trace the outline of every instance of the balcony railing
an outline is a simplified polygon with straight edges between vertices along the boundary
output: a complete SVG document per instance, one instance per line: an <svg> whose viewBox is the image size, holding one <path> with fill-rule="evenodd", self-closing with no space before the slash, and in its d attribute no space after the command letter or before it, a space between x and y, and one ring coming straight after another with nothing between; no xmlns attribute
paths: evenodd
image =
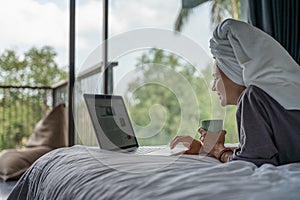
<svg viewBox="0 0 300 200"><path fill-rule="evenodd" d="M0 118L0 149L10 148L15 147L22 145L25 141L32 133L36 123L51 109L53 105L52 90L54 88L48 87L41 87L19 86L11 86L0 86L0 101L1 105Z"/></svg>
<svg viewBox="0 0 300 200"><path fill-rule="evenodd" d="M36 124L40 119L56 105L60 103L65 103L68 108L68 80L63 80L49 87L11 86L12 85L0 86L0 102L1 106L0 111L0 149L13 148L21 146L25 143L27 138L31 135ZM95 145L95 135L89 120L90 120L85 108L84 102L78 96L74 99L75 107L75 121L78 125L75 131L75 144L83 143L89 145ZM75 87L76 92L80 91L101 93L103 91L90 91L89 89L91 85L95 84L99 78L101 70L101 64L98 64L78 74ZM110 63L116 67L117 63ZM79 136L77 132L84 133Z"/></svg>

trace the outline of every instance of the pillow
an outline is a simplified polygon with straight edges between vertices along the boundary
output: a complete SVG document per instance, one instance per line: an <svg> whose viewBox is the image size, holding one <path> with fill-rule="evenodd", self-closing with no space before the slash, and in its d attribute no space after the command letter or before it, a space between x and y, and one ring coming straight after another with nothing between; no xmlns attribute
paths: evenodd
<svg viewBox="0 0 300 200"><path fill-rule="evenodd" d="M14 149L5 150L0 153L0 178L4 180L11 179L16 179L20 177L31 165L34 162L40 157L53 149L67 146L67 142L66 115L66 109L64 103L57 106L48 114L41 120L36 124L33 134L30 137L24 148L16 150Z"/></svg>
<svg viewBox="0 0 300 200"><path fill-rule="evenodd" d="M31 165L34 162L40 157L46 153L54 149L44 146L39 146L41 147L24 148L16 150L17 149L12 149L4 150L0 152L0 178L4 180L5 181L8 179L16 179L20 177Z"/></svg>
<svg viewBox="0 0 300 200"><path fill-rule="evenodd" d="M27 147L46 146L54 148L66 147L68 145L67 142L67 136L66 115L66 109L64 104L60 104L54 108L53 109L45 118L40 120L36 125L33 133L29 139L25 146Z"/></svg>

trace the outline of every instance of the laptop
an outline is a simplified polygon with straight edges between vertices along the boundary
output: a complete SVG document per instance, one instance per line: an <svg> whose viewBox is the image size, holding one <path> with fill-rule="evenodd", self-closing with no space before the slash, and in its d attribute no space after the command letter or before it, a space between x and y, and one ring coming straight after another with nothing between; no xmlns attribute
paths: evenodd
<svg viewBox="0 0 300 200"><path fill-rule="evenodd" d="M100 147L102 149L113 151L117 151L135 154L152 155L164 155L166 156L177 155L188 149L182 145L178 145L173 149L171 150L168 145L160 146L139 146L135 133L124 102L122 96L112 95L88 94L84 94L84 98L88 111L90 117L95 131L97 140Z"/></svg>

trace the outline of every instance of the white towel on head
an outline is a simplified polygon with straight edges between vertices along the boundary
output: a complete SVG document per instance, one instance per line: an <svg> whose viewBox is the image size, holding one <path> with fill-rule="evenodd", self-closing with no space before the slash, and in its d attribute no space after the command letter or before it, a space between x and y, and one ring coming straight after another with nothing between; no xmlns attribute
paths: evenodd
<svg viewBox="0 0 300 200"><path fill-rule="evenodd" d="M217 26L213 33L213 37L210 41L211 52L215 58L218 66L224 73L227 77L237 84L246 86L254 85L260 88L266 92L286 109L291 110L293 109L300 110L300 67L280 44L270 36L264 32L244 22L231 19L227 19Z"/></svg>

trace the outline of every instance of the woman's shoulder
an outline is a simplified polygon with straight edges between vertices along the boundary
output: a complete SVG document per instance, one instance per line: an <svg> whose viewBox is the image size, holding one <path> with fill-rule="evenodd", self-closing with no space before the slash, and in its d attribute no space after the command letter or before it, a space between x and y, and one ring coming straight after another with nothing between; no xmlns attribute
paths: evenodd
<svg viewBox="0 0 300 200"><path fill-rule="evenodd" d="M277 107L282 107L280 104L265 91L262 89L254 85L251 85L247 87L241 95L239 99L239 104L246 101L251 103L252 104L262 104L266 105L266 104L270 105L270 104Z"/></svg>
<svg viewBox="0 0 300 200"><path fill-rule="evenodd" d="M242 95L245 97L261 97L272 98L267 92L260 88L254 85L251 85L247 87L244 91Z"/></svg>
<svg viewBox="0 0 300 200"><path fill-rule="evenodd" d="M245 94L246 93L249 95L268 95L267 92L266 92L262 89L254 85L252 85L248 86L245 90Z"/></svg>
<svg viewBox="0 0 300 200"><path fill-rule="evenodd" d="M265 96L266 94L263 90L256 86L252 85L251 85L247 87L242 93L239 98L239 101L241 101L245 99L245 98L250 99L248 98L253 99L257 99L257 97Z"/></svg>

